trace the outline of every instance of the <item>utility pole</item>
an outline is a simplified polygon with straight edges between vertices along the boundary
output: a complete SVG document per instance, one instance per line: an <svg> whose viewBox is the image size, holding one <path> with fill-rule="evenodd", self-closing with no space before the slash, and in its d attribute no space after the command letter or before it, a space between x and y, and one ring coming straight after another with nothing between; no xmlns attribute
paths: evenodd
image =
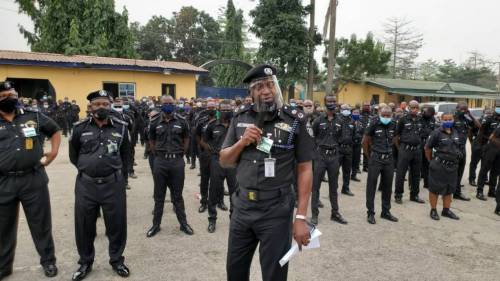
<svg viewBox="0 0 500 281"><path fill-rule="evenodd" d="M309 35L310 39L309 60L308 78L307 93L307 99L313 100L314 75L314 61L315 41L314 43L315 35L315 0L311 0L310 3L311 10L310 11L310 22Z"/></svg>
<svg viewBox="0 0 500 281"><path fill-rule="evenodd" d="M330 5L329 9L330 13L329 16L330 20L329 24L330 30L329 35L328 58L327 78L326 89L326 94L330 96L333 92L334 68L336 63L335 54L335 47L336 20L337 0L330 0Z"/></svg>

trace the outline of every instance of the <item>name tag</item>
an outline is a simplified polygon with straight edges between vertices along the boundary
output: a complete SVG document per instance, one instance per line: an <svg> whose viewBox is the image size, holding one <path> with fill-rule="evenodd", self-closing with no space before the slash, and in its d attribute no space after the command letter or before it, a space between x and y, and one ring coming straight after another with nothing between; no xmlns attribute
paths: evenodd
<svg viewBox="0 0 500 281"><path fill-rule="evenodd" d="M81 136L89 136L93 135L93 132L86 132L81 134L83 135Z"/></svg>
<svg viewBox="0 0 500 281"><path fill-rule="evenodd" d="M251 126L252 125L254 124L250 123L237 123L237 127L241 127L246 128Z"/></svg>
<svg viewBox="0 0 500 281"><path fill-rule="evenodd" d="M172 126L176 128L181 128L182 130L182 127L177 125ZM205 128L206 128L206 127L205 126Z"/></svg>
<svg viewBox="0 0 500 281"><path fill-rule="evenodd" d="M272 158L266 158L265 160L264 158L265 168L265 177L267 178L271 178L275 177L275 165L276 159Z"/></svg>
<svg viewBox="0 0 500 281"><path fill-rule="evenodd" d="M29 127L22 129L23 133L26 138L29 138L37 136L37 134L35 128Z"/></svg>

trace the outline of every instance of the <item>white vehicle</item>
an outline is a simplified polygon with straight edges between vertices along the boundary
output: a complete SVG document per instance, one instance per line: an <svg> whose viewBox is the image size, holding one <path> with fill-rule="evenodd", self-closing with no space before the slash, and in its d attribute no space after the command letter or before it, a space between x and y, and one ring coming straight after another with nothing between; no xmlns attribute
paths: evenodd
<svg viewBox="0 0 500 281"><path fill-rule="evenodd" d="M436 114L435 116L437 120L440 120L442 114L450 112L455 114L457 103L451 102L429 102L427 103L422 103L420 107L427 106L431 105L430 106L434 107Z"/></svg>
<svg viewBox="0 0 500 281"><path fill-rule="evenodd" d="M478 120L482 117L484 110L484 108L469 108L469 110L474 118L478 119Z"/></svg>

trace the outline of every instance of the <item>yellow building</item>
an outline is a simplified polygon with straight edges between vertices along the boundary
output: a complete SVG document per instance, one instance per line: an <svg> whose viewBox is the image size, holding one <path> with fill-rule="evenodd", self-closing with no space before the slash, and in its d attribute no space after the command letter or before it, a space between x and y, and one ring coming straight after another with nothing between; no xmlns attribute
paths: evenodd
<svg viewBox="0 0 500 281"><path fill-rule="evenodd" d="M8 80L14 82L16 89L22 97L27 97L40 99L45 95L51 96L56 100L67 97L71 100L76 100L81 107L87 104L86 96L90 92L101 89L107 90L115 96L129 96L137 99L148 96L158 97L167 93L177 98L190 98L196 96L196 79L197 75L209 73L207 70L186 63L166 61L153 61L76 55L72 56L44 53L5 51L0 51L0 81Z"/></svg>
<svg viewBox="0 0 500 281"><path fill-rule="evenodd" d="M337 92L338 102L353 105L368 102L375 104L392 102L398 104L404 101L407 102L414 99L420 102L445 101L454 102L467 102L470 107L478 107L491 106L495 98L500 98L500 94L492 90L470 85L459 83L452 83L429 81L413 80L391 79L375 78L377 79L368 79L362 82L356 81L350 81L340 87Z"/></svg>

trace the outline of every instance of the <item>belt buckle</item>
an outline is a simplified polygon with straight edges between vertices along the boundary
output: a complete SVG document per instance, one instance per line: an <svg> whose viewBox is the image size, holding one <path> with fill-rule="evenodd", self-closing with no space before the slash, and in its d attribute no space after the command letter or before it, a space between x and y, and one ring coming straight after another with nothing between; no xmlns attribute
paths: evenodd
<svg viewBox="0 0 500 281"><path fill-rule="evenodd" d="M256 191L248 191L247 196L248 200L250 201L254 201L254 202L258 201L258 195Z"/></svg>
<svg viewBox="0 0 500 281"><path fill-rule="evenodd" d="M99 184L102 184L103 183L103 179L101 178L99 178L95 181Z"/></svg>

